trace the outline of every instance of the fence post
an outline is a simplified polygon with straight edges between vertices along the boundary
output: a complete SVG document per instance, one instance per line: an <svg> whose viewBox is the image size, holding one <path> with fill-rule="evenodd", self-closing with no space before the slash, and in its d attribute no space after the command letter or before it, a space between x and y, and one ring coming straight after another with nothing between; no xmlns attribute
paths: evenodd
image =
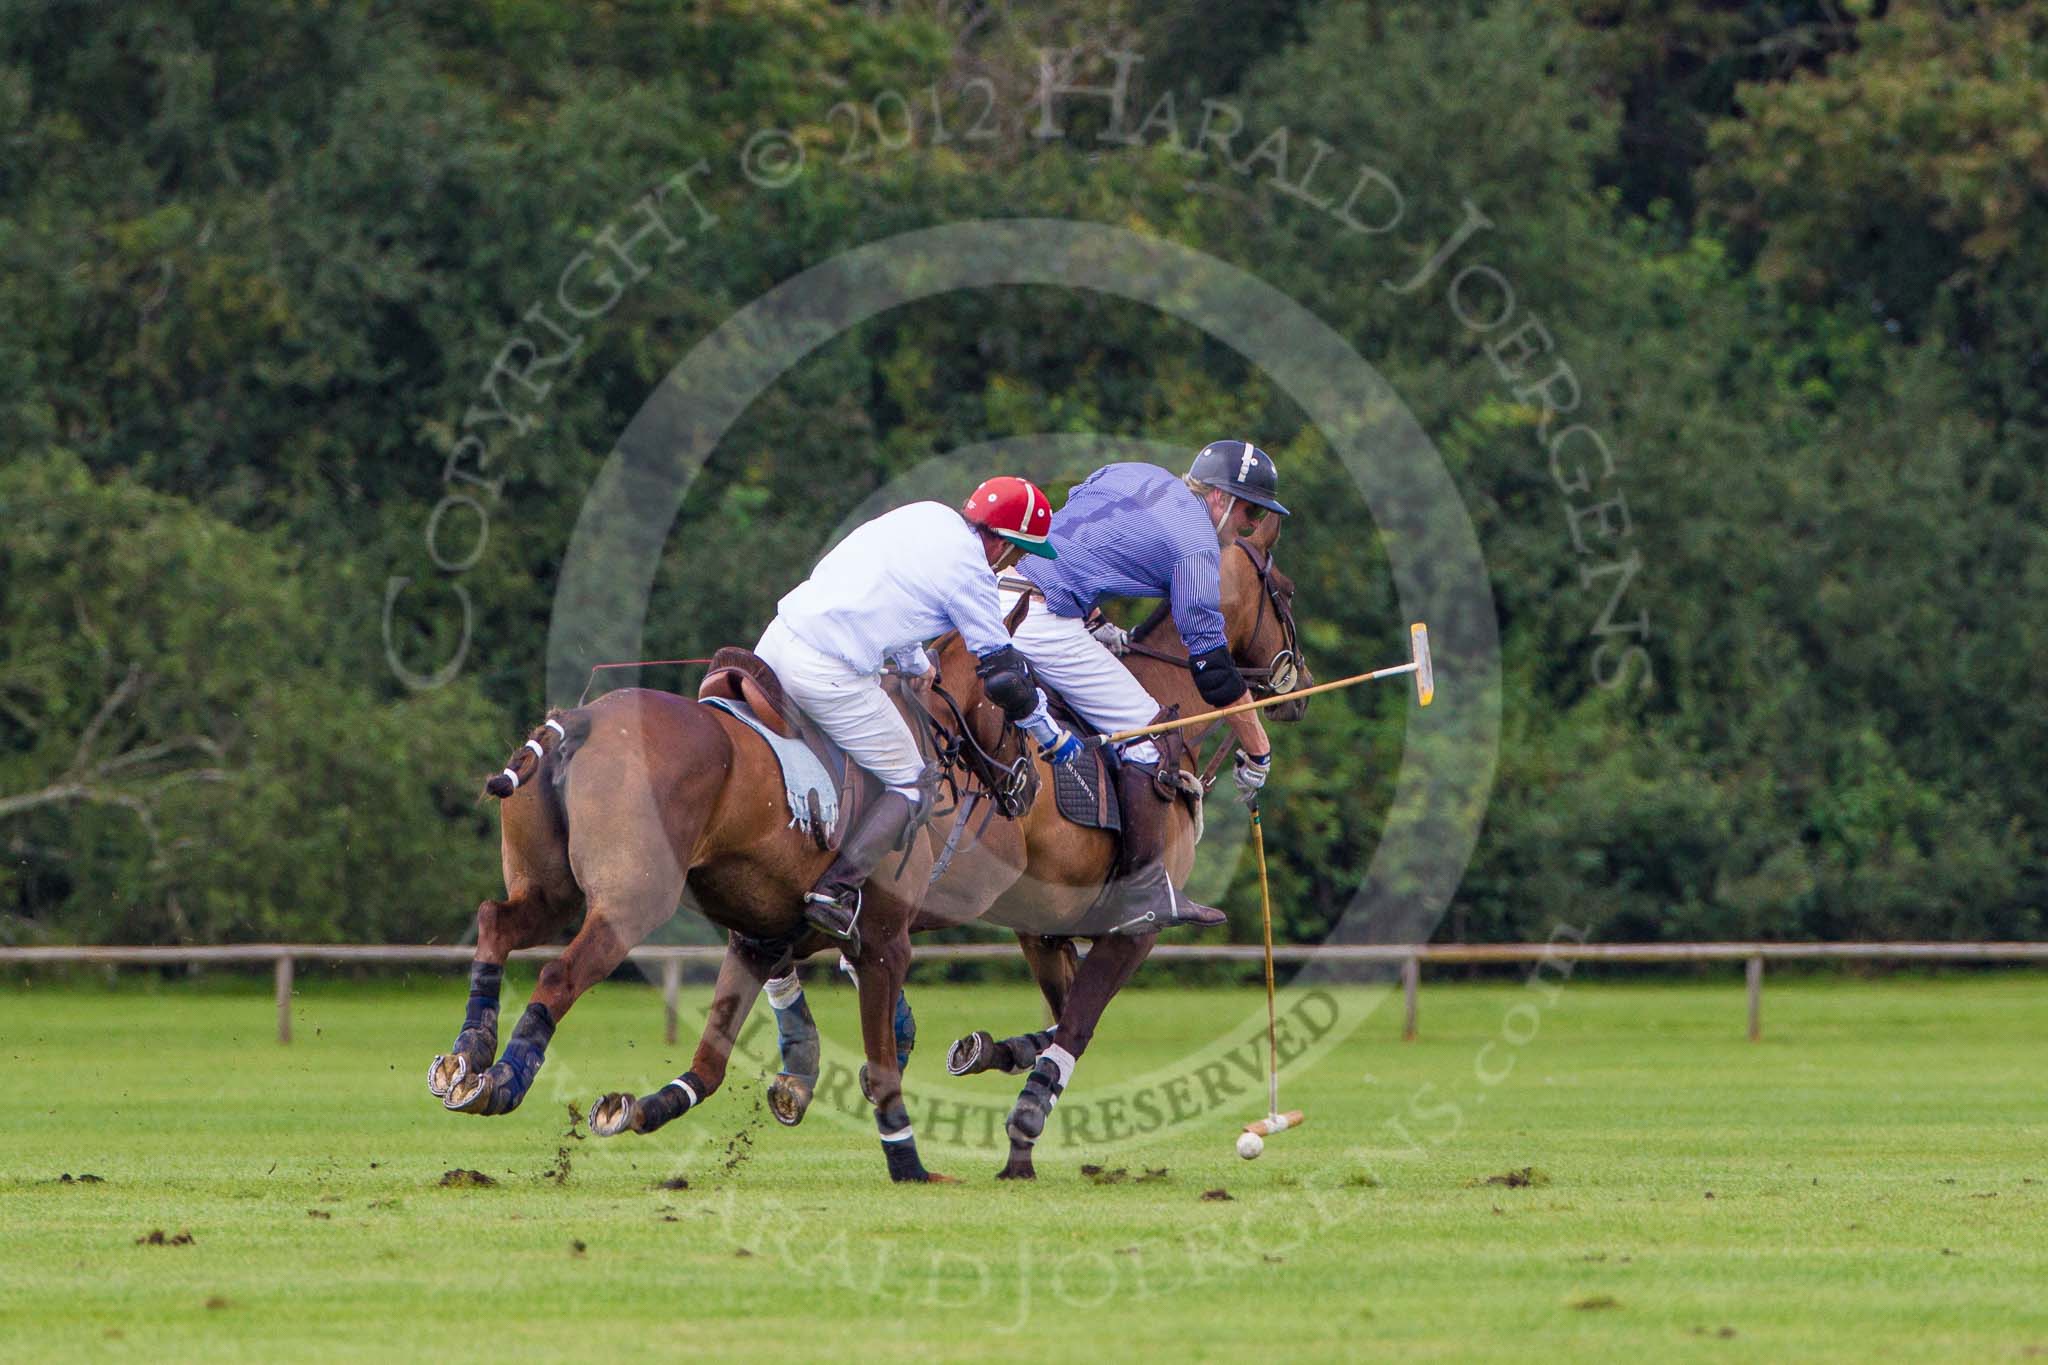
<svg viewBox="0 0 2048 1365"><path fill-rule="evenodd" d="M1409 956L1403 960L1401 971L1404 1001L1403 1041L1414 1041L1417 1035L1417 1023L1420 965L1420 956Z"/></svg>
<svg viewBox="0 0 2048 1365"><path fill-rule="evenodd" d="M294 978L294 961L288 954L275 959L275 980L278 1042L285 1045L291 1043L291 1002Z"/></svg>
<svg viewBox="0 0 2048 1365"><path fill-rule="evenodd" d="M679 958L667 958L663 964L663 988L665 1023L664 1032L665 1041L671 1045L677 1043L679 996L683 964Z"/></svg>
<svg viewBox="0 0 2048 1365"><path fill-rule="evenodd" d="M1746 975L1748 1019L1748 1039L1753 1042L1761 1039L1760 1007L1764 967L1764 958L1760 955L1753 955L1747 959Z"/></svg>

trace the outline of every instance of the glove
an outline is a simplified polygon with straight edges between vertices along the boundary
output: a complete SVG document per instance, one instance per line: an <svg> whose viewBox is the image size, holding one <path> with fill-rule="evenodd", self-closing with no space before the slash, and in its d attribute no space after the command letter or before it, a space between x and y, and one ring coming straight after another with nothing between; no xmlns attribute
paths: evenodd
<svg viewBox="0 0 2048 1365"><path fill-rule="evenodd" d="M1040 711L1022 721L1021 726L1038 743L1040 755L1056 766L1073 762L1082 750L1081 742L1070 732L1052 722L1041 704Z"/></svg>
<svg viewBox="0 0 2048 1365"><path fill-rule="evenodd" d="M1128 631L1100 614L1095 612L1088 627L1090 635L1117 656L1121 656L1128 651L1130 640Z"/></svg>
<svg viewBox="0 0 2048 1365"><path fill-rule="evenodd" d="M1040 751L1041 756L1054 765L1061 766L1072 763L1079 757L1083 747L1079 739L1070 732L1058 728L1054 744L1041 746Z"/></svg>
<svg viewBox="0 0 2048 1365"><path fill-rule="evenodd" d="M1078 757L1082 747L1078 739L1051 719L1048 700L1042 689L1037 692L1037 703L1033 711L1017 724L1038 743L1040 755L1056 766L1073 762Z"/></svg>
<svg viewBox="0 0 2048 1365"><path fill-rule="evenodd" d="M1270 773L1271 767L1271 754L1254 756L1240 750L1236 757L1234 779L1241 798L1249 805L1255 802Z"/></svg>

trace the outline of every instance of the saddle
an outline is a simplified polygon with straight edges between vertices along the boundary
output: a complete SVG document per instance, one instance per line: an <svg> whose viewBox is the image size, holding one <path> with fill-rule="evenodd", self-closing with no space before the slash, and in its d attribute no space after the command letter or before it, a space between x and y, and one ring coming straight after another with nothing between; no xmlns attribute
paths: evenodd
<svg viewBox="0 0 2048 1365"><path fill-rule="evenodd" d="M1117 833L1121 830L1120 808L1113 766L1120 760L1106 748L1092 747L1085 749L1073 763L1053 767L1053 784L1056 807L1066 820L1082 827ZM1057 691L1039 680L1048 698L1049 708L1058 723L1076 735L1085 737L1096 733Z"/></svg>
<svg viewBox="0 0 2048 1365"><path fill-rule="evenodd" d="M1082 827L1121 833L1120 801L1113 766L1121 760L1108 747L1090 747L1073 763L1053 768L1056 806L1065 819ZM1179 766L1187 744L1181 732L1171 731L1152 737L1163 757L1156 785L1162 799L1183 799L1196 822L1198 843L1201 831L1203 790L1200 780ZM1078 736L1092 736L1101 732L1087 723L1057 690L1039 680L1057 722ZM1153 723L1174 718L1174 708L1161 708Z"/></svg>
<svg viewBox="0 0 2048 1365"><path fill-rule="evenodd" d="M755 715L775 733L786 738L800 738L786 713L793 712L778 678L768 664L750 650L735 646L726 646L715 651L696 696L701 703L720 698L745 702Z"/></svg>
<svg viewBox="0 0 2048 1365"><path fill-rule="evenodd" d="M772 668L749 649L728 645L715 651L697 694L698 701L719 707L763 733L783 770L794 822L804 825L821 851L836 851L843 833L857 821L861 808L880 794L880 782L854 762L788 698ZM1112 765L1119 760L1107 748L1091 747L1073 763L1053 769L1056 805L1063 817L1082 827L1120 833L1122 821ZM1198 841L1202 818L1202 787L1178 766L1186 744L1179 732L1169 732L1154 739L1163 755L1159 785L1162 797L1184 799L1196 823ZM827 810L823 792L796 772L783 750L785 745L802 745L820 764L836 798L836 811ZM1061 725L1080 736L1098 734L1056 690L1042 682L1051 710ZM912 725L921 749L931 758L925 725ZM1171 718L1164 709L1158 719Z"/></svg>
<svg viewBox="0 0 2048 1365"><path fill-rule="evenodd" d="M804 827L820 851L835 852L845 832L855 824L864 805L880 794L881 782L848 757L836 743L789 700L773 669L749 649L729 645L714 652L696 699L725 711L763 735L782 770L793 823ZM798 746L808 751L823 772L812 777L802 773L801 754L788 752Z"/></svg>

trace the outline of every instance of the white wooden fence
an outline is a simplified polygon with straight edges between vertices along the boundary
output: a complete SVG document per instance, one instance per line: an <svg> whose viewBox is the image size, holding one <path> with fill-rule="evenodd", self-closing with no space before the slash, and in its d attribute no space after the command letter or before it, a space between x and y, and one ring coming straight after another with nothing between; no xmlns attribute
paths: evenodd
<svg viewBox="0 0 2048 1365"><path fill-rule="evenodd" d="M1873 960L1929 963L2048 962L2048 942L1998 942L1590 944L1564 941L1541 944L1318 945L1275 946L1275 961L1398 965L1403 991L1403 1040L1416 1038L1421 968L1424 964L1505 964L1550 961L1644 963L1745 962L1749 1039L1761 1038L1761 996L1765 964L1770 961ZM296 963L301 960L341 963L409 964L468 963L474 952L468 945L242 944L197 946L0 946L0 964L137 965L273 965L279 1043L291 1041L291 1003ZM717 964L725 953L722 946L646 946L631 950L629 961L661 965L667 1042L676 1042L682 967L687 962ZM1263 951L1256 945L1158 945L1150 957L1164 961L1260 962ZM1013 944L923 944L914 953L917 962L1008 960L1018 955ZM515 952L515 960L548 960L559 954L559 947Z"/></svg>

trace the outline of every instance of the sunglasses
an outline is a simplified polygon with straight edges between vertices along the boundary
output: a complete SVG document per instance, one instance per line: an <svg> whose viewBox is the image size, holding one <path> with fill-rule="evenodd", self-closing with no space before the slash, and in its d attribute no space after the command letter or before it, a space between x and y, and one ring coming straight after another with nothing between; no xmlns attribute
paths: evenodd
<svg viewBox="0 0 2048 1365"><path fill-rule="evenodd" d="M1255 524L1262 520L1268 513L1270 509L1264 506L1248 502L1240 499L1240 515L1249 523Z"/></svg>

